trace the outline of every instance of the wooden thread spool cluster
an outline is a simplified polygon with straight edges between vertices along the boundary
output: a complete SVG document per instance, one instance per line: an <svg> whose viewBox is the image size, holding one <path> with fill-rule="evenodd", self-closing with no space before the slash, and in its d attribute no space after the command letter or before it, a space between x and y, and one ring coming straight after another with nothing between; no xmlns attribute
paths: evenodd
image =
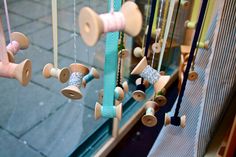
<svg viewBox="0 0 236 157"><path fill-rule="evenodd" d="M132 97L137 101L141 101L145 99L146 97L145 90L146 92L146 90L149 86L149 82L146 80L143 81L143 84L142 82L142 78L138 78L135 83L136 83L136 90L132 93Z"/></svg>
<svg viewBox="0 0 236 157"><path fill-rule="evenodd" d="M103 33L119 31L123 31L129 35L132 36L137 36L141 30L142 26L142 16L140 11L138 7L134 2L128 1L123 4L121 10L118 12L114 12L102 14L98 15L98 14L88 7L85 7L80 10L79 19L79 23L80 33L83 39L87 45L91 46L95 45L98 40Z"/></svg>
<svg viewBox="0 0 236 157"><path fill-rule="evenodd" d="M85 89L86 85L94 79L99 79L100 76L98 72L95 68L92 67L89 73L83 77L82 84Z"/></svg>
<svg viewBox="0 0 236 157"><path fill-rule="evenodd" d="M12 63L4 64L1 60L0 65L0 76L8 78L14 78L18 80L23 86L26 86L30 80L31 79L32 69L32 62L28 59L25 60L19 64Z"/></svg>
<svg viewBox="0 0 236 157"><path fill-rule="evenodd" d="M159 106L156 102L152 101L147 101L145 104L146 113L145 114L142 118L142 120L141 118L142 122L145 126L152 127L156 125L157 123L157 118L155 117L155 113L159 110Z"/></svg>
<svg viewBox="0 0 236 157"><path fill-rule="evenodd" d="M29 39L22 33L18 32L15 32L11 33L11 39L12 41L8 44L6 48L7 48L8 56L10 62L15 62L15 61L14 57L19 50L27 49L29 46Z"/></svg>
<svg viewBox="0 0 236 157"><path fill-rule="evenodd" d="M186 125L186 116L184 115L180 117L176 116L174 116L170 117L166 112L165 116L165 120L164 123L166 127L167 125L171 124L175 126L181 126L183 129Z"/></svg>
<svg viewBox="0 0 236 157"><path fill-rule="evenodd" d="M184 81L183 80L183 73L185 70L189 56L190 48L192 47L188 46L181 45L181 53L180 62L179 77L180 82ZM192 69L191 70L189 73L188 80L193 81L197 79L198 77L198 73Z"/></svg>
<svg viewBox="0 0 236 157"><path fill-rule="evenodd" d="M69 81L69 85L65 88L61 90L61 93L65 96L71 99L81 99L83 96L82 91L81 93L80 89L82 85L83 77L89 73L89 69L85 66L83 64L75 63L74 63L70 65L70 67L71 75Z"/></svg>
<svg viewBox="0 0 236 157"><path fill-rule="evenodd" d="M131 75L137 74L139 75L149 82L149 83L154 85L154 90L157 91L157 87L158 85L157 83L160 77L160 75L157 71L147 64L147 60L146 57L143 57L143 58L133 70L131 73Z"/></svg>
<svg viewBox="0 0 236 157"><path fill-rule="evenodd" d="M54 77L58 79L61 83L64 83L68 81L70 74L70 72L68 68L61 68L63 69L56 68L52 65L54 64L49 63L45 65L43 69L43 76L46 78Z"/></svg>

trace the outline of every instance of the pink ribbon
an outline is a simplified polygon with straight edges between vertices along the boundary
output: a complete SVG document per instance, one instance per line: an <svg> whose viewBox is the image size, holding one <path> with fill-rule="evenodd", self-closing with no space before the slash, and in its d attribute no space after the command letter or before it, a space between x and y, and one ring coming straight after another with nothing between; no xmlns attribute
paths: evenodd
<svg viewBox="0 0 236 157"><path fill-rule="evenodd" d="M20 49L20 45L17 41L14 41L10 42L7 46L7 50L11 52L15 55Z"/></svg>

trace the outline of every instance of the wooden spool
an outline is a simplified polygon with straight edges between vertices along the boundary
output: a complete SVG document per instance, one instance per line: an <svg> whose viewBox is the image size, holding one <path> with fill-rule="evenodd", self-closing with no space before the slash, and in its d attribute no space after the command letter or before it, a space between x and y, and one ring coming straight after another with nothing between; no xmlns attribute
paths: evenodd
<svg viewBox="0 0 236 157"><path fill-rule="evenodd" d="M20 49L20 50L27 49L29 46L29 38L28 40L27 36L22 33L18 32L13 32L12 34L11 32L11 37L12 41L15 41L19 43ZM14 55L17 54L11 51L12 50L7 49L9 61L11 62L15 62L15 60Z"/></svg>
<svg viewBox="0 0 236 157"><path fill-rule="evenodd" d="M125 80L122 84L123 89L125 93L128 93L129 89L128 82L126 81Z"/></svg>
<svg viewBox="0 0 236 157"><path fill-rule="evenodd" d="M99 103L97 102L95 106L95 110L94 114L95 120L98 120L101 116L102 112L101 114L102 107L109 107L107 106L103 106ZM118 105L114 106L116 114L116 119L117 117L120 121L121 120L122 114L122 104L121 103Z"/></svg>
<svg viewBox="0 0 236 157"><path fill-rule="evenodd" d="M92 67L89 73L90 74L86 74L89 75L93 78L91 79L99 79L100 77L100 76L98 72L95 68ZM88 83L86 79L83 78L82 83L83 87L85 88L87 83Z"/></svg>
<svg viewBox="0 0 236 157"><path fill-rule="evenodd" d="M107 32L104 32L104 25L102 20L98 14L88 7L85 7L80 10L79 19L79 23L80 33L83 39L87 45L91 46L95 45L98 40L102 34ZM132 36L137 36L141 30L142 26L142 16L140 11L138 7L134 2L128 1L123 4L121 9L120 11L123 15L125 19L125 26L124 30L115 30L118 31L123 31L129 35Z"/></svg>
<svg viewBox="0 0 236 157"><path fill-rule="evenodd" d="M165 117L164 123L166 127L168 125L171 124L172 124L171 118L166 112ZM181 127L184 128L186 125L186 116L184 115L180 117L180 122L179 122Z"/></svg>
<svg viewBox="0 0 236 157"><path fill-rule="evenodd" d="M133 51L134 56L138 58L143 57L144 57L144 49L143 49L140 47L136 47Z"/></svg>
<svg viewBox="0 0 236 157"><path fill-rule="evenodd" d="M166 92L165 88L162 88L160 92L156 93L154 97L154 101L161 107L165 105L166 105L167 101L167 98L165 96ZM159 94L160 93L162 94Z"/></svg>
<svg viewBox="0 0 236 157"><path fill-rule="evenodd" d="M197 72L192 70L193 71L190 71L188 76L188 80L193 81L197 79L198 77L198 73Z"/></svg>
<svg viewBox="0 0 236 157"><path fill-rule="evenodd" d="M185 0L181 0L180 5L181 7L185 9L189 8L190 4L190 2ZM175 0L175 4L178 4L179 0Z"/></svg>
<svg viewBox="0 0 236 157"><path fill-rule="evenodd" d="M28 59L25 60L19 64L11 63L5 64L1 62L0 63L0 76L10 78L14 78L18 80L23 86L25 86L27 85L31 78L32 70L32 64L30 60Z"/></svg>
<svg viewBox="0 0 236 157"><path fill-rule="evenodd" d="M156 125L157 123L157 118L155 116L155 111L156 113L159 109L159 107L157 103L153 101L147 101L145 104L146 113L145 114L142 118L142 122L145 126L152 127Z"/></svg>
<svg viewBox="0 0 236 157"><path fill-rule="evenodd" d="M122 50L118 52L118 56L124 59L124 58L128 57L129 53L130 52L126 49L122 49Z"/></svg>
<svg viewBox="0 0 236 157"><path fill-rule="evenodd" d="M131 73L131 75L140 74L141 74L148 65L146 57L143 57L143 58L136 66ZM158 81L157 81L152 85L154 85L154 89L156 93L160 90L161 87L167 83L170 77L168 76L161 76Z"/></svg>
<svg viewBox="0 0 236 157"><path fill-rule="evenodd" d="M82 92L80 90L77 86L73 85L70 85L65 88L61 90L61 93L65 96L71 99L81 99L83 96ZM85 65L77 63L73 63L70 65L70 69L71 73L78 72L82 73L84 76L88 74L89 72L89 70ZM82 84L82 79L81 82Z"/></svg>
<svg viewBox="0 0 236 157"><path fill-rule="evenodd" d="M116 100L121 101L123 100L125 95L123 89L120 87L118 86L116 87L114 93L115 91L115 96Z"/></svg>
<svg viewBox="0 0 236 157"><path fill-rule="evenodd" d="M161 45L158 43L153 43L152 46L152 51L150 52L159 53L161 52Z"/></svg>
<svg viewBox="0 0 236 157"><path fill-rule="evenodd" d="M53 64L49 63L45 65L43 69L43 76L46 78L54 77L58 79L61 83L63 83L67 82L69 78L70 72L68 68L61 68L63 69L55 68L54 69Z"/></svg>
<svg viewBox="0 0 236 157"><path fill-rule="evenodd" d="M145 99L146 97L145 91L140 90L136 90L132 93L132 97L137 101L141 101ZM144 80L143 83L146 89L149 87L149 82L146 80ZM136 86L140 85L142 81L141 82L142 78L138 78L135 83L136 83Z"/></svg>
<svg viewBox="0 0 236 157"><path fill-rule="evenodd" d="M154 89L155 93L157 93L163 89L170 79L170 76L168 75L163 75L165 76L160 76L159 80L154 84Z"/></svg>

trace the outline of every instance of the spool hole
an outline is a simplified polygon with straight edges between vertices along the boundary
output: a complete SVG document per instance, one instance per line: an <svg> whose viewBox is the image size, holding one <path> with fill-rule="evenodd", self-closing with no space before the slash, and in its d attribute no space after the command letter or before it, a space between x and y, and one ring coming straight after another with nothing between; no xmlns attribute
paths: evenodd
<svg viewBox="0 0 236 157"><path fill-rule="evenodd" d="M85 30L85 32L88 33L90 32L90 25L87 21L85 24L85 28L84 26Z"/></svg>
<svg viewBox="0 0 236 157"><path fill-rule="evenodd" d="M26 77L28 78L29 77L29 73L30 73L28 68L27 70L26 68Z"/></svg>
<svg viewBox="0 0 236 157"><path fill-rule="evenodd" d="M70 96L73 97L75 96L73 93L69 93Z"/></svg>

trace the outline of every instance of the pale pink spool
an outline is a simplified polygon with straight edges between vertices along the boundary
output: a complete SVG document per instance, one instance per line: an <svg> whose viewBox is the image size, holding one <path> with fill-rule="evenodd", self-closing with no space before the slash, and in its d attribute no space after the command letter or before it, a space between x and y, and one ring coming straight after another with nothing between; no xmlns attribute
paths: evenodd
<svg viewBox="0 0 236 157"><path fill-rule="evenodd" d="M7 50L11 52L15 55L20 49L20 45L17 41L14 41L10 42L7 46Z"/></svg>
<svg viewBox="0 0 236 157"><path fill-rule="evenodd" d="M104 27L104 31L105 33L108 32L113 32L117 31L122 30L125 28L125 18L122 12L110 12L112 13L101 14L99 15L103 22Z"/></svg>
<svg viewBox="0 0 236 157"><path fill-rule="evenodd" d="M0 69L0 75L1 77L14 78L14 72L17 66L17 64L13 63L3 64L5 63L0 62L0 67L1 71Z"/></svg>

